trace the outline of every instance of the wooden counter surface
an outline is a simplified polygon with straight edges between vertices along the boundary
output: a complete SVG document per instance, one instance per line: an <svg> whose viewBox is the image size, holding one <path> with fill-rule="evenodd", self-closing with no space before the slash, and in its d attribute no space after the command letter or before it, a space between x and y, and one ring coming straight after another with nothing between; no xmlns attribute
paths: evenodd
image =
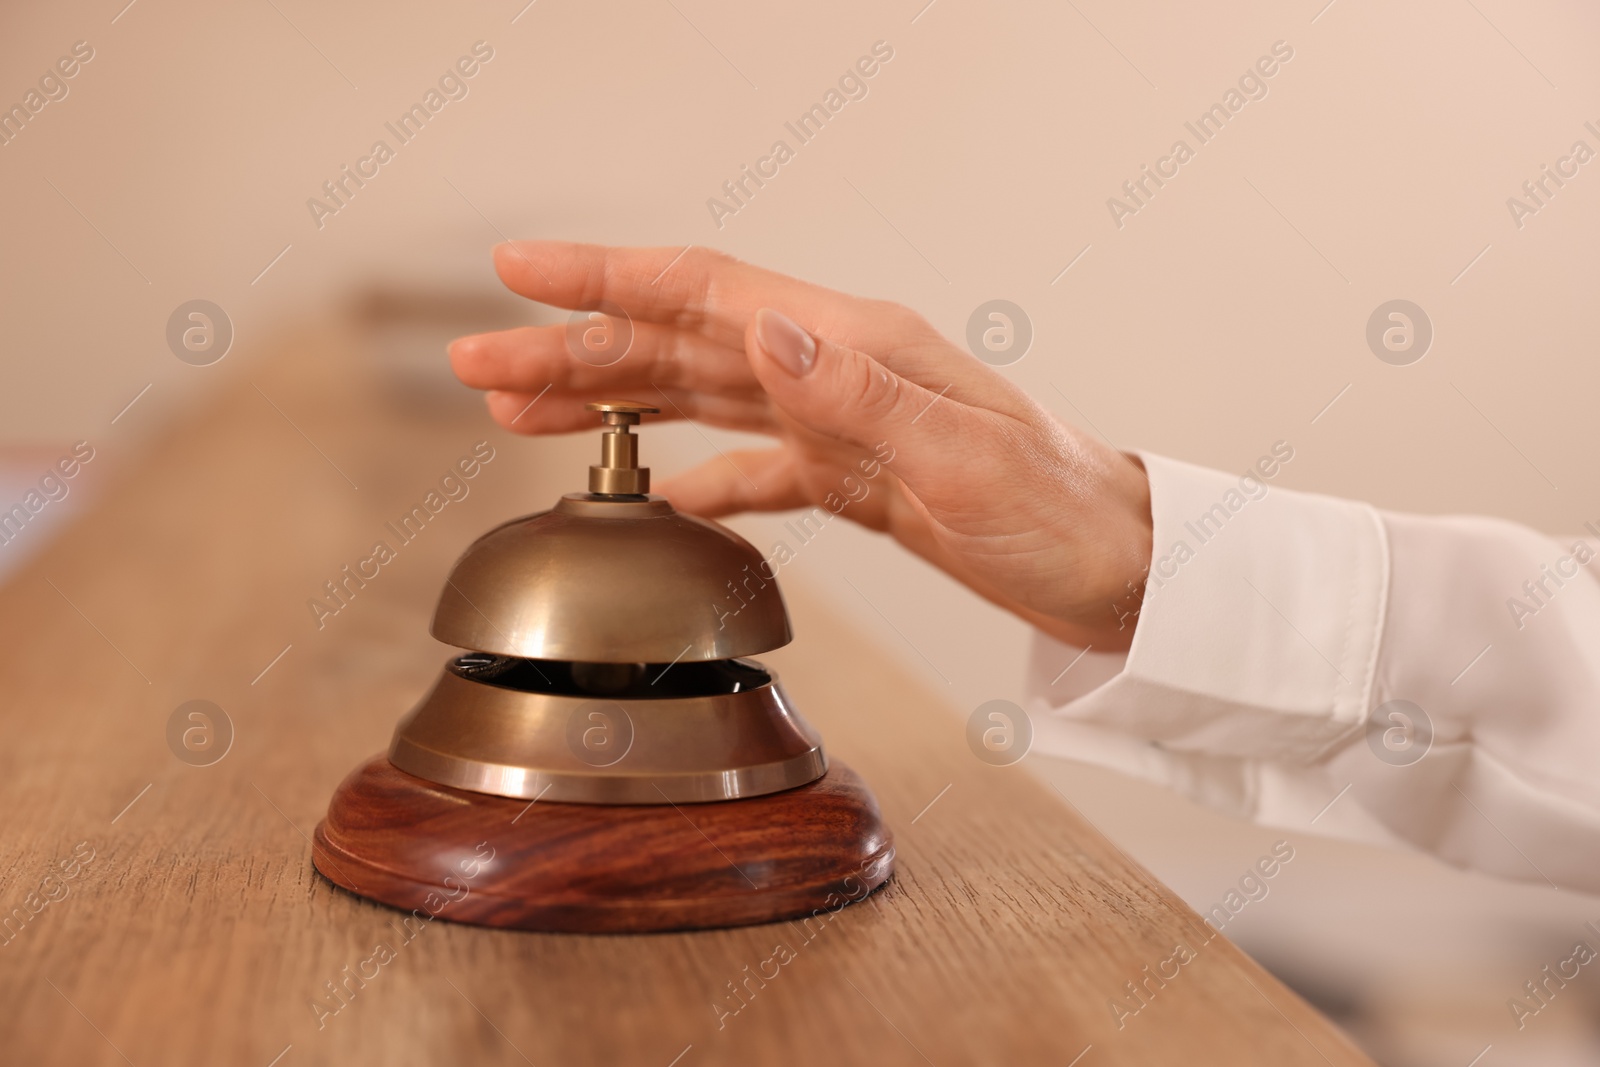
<svg viewBox="0 0 1600 1067"><path fill-rule="evenodd" d="M1330 1024L1200 919L1021 767L990 768L967 751L962 721L935 694L793 581L785 586L799 640L768 659L827 745L871 784L898 839L898 874L887 889L807 933L793 924L652 936L537 935L433 923L406 943L391 911L340 891L312 871L309 837L339 779L376 751L449 654L425 632L447 566L476 535L509 516L541 509L582 479L592 441L516 441L478 416L410 413L354 367L351 338L330 327L297 342L283 360L235 352L232 385L201 414L135 455L125 441L138 407L101 435L83 483L100 482L93 509L13 576L0 594L0 726L0 915L12 917L0 948L0 1056L6 1063L100 1065L594 1064L681 1067L721 1064L1299 1065L1369 1063ZM306 601L381 538L477 440L497 449L462 500L448 505L319 631ZM167 748L168 717L191 699L215 701L236 730L228 755L209 767L186 766ZM1118 1021L1110 1005L1133 983L1156 990L1142 1009ZM341 1003L327 991L348 969L374 975ZM770 977L736 1000L729 989L763 968ZM1180 943L1195 953L1187 963L1169 962ZM370 964L380 943L391 949L389 963Z"/></svg>

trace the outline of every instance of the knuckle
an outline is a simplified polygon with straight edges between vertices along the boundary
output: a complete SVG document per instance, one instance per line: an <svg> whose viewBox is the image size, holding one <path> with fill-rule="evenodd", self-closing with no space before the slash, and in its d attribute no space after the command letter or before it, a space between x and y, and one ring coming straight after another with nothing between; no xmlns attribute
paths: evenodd
<svg viewBox="0 0 1600 1067"><path fill-rule="evenodd" d="M740 262L733 256L720 250L697 245L685 254L685 258L692 261L692 266L705 270L713 270L718 268L736 265Z"/></svg>
<svg viewBox="0 0 1600 1067"><path fill-rule="evenodd" d="M860 416L872 421L884 421L894 416L904 402L906 391L902 379L887 368L863 356L857 356L858 364L852 385L852 407Z"/></svg>
<svg viewBox="0 0 1600 1067"><path fill-rule="evenodd" d="M682 259L670 268L660 282L682 288L687 303L697 305L701 310L682 309L673 321L680 326L692 326L701 321L707 310L715 307L719 302L721 290L729 272L741 263L737 258L719 250L696 245L683 254Z"/></svg>
<svg viewBox="0 0 1600 1067"><path fill-rule="evenodd" d="M690 346L690 338L682 331L673 331L671 339L661 346L651 369L669 388L690 389L695 388L697 375Z"/></svg>
<svg viewBox="0 0 1600 1067"><path fill-rule="evenodd" d="M934 332L933 327L920 313L904 305L892 301L882 300L873 301L875 314L896 333L909 337L920 337Z"/></svg>

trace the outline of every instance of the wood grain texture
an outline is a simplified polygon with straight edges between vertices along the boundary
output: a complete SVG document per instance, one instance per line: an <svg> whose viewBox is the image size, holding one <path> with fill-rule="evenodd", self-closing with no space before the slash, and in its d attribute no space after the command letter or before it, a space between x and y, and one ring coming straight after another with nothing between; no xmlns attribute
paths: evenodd
<svg viewBox="0 0 1600 1067"><path fill-rule="evenodd" d="M357 894L421 916L502 928L595 933L717 928L793 918L832 921L832 912L862 900L891 876L894 844L869 791L856 774L836 759L823 778L806 786L747 799L687 805L599 805L524 801L441 786L402 772L380 754L364 763L341 783L313 837L315 866L331 881Z"/></svg>
<svg viewBox="0 0 1600 1067"><path fill-rule="evenodd" d="M447 418L391 406L351 356L361 341L330 326L285 340L281 355L242 347L214 370L240 378L193 419L135 455L124 436L143 414L139 405L94 440L95 507L8 581L1 612L0 911L28 916L0 947L0 1030L8 1063L85 1065L302 1065L587 1064L694 1067L725 1064L957 1065L1002 1063L1315 1065L1367 1063L1329 1023L1198 918L1020 766L991 768L971 756L958 709L808 593L802 564L784 574L797 641L767 658L829 748L869 782L896 837L896 878L813 934L791 924L641 936L534 934L436 922L403 940L390 910L334 888L311 869L311 833L339 782L386 739L450 654L425 632L445 571L458 553L492 523L544 507L581 481L594 449L588 436L527 442L493 431L478 414ZM319 629L306 601L373 546L479 439L499 450L460 502L452 502ZM218 703L237 731L227 756L210 767L185 766L168 749L165 729L175 707L197 697ZM1196 954L1120 1026L1110 1006L1182 945ZM65 879L80 841L94 854Z"/></svg>

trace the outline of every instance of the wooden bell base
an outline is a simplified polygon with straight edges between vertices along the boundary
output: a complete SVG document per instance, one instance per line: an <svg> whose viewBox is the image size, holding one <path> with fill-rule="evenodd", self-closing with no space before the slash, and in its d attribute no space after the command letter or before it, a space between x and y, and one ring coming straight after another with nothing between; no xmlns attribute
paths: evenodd
<svg viewBox="0 0 1600 1067"><path fill-rule="evenodd" d="M889 879L894 864L893 840L865 783L837 760L821 779L797 789L739 800L679 805L599 805L526 801L444 787L400 771L380 754L356 769L339 785L315 834L312 862L331 882L362 896L414 913L415 917L539 931L638 932L735 926L809 915L859 901Z"/></svg>

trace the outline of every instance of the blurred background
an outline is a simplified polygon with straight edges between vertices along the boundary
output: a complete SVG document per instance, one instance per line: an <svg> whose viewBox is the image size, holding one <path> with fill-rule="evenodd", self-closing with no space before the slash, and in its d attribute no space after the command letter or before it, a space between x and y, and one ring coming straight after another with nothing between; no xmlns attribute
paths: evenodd
<svg viewBox="0 0 1600 1067"><path fill-rule="evenodd" d="M1600 217L1600 9L1571 0L1237 2L1197 6L1110 3L824 2L778 8L699 0L311 4L305 0L10 5L0 23L0 202L5 205L0 277L0 498L14 503L74 441L93 441L97 459L0 554L0 579L207 399L247 385L293 339L316 335L422 426L450 420L492 436L478 398L449 377L443 344L456 334L565 316L504 295L490 268L489 247L508 236L716 248L814 282L911 305L956 339L985 301L1010 300L1032 324L1032 345L1003 371L1059 416L1127 447L1239 471L1281 438L1297 449L1277 484L1365 499L1392 510L1492 513L1559 534L1600 518L1593 401L1600 383L1594 294ZM1203 912L1278 840L1291 839L1297 857L1226 933L1332 1016L1385 1065L1591 1063L1600 1058L1600 988L1587 973L1520 1031L1506 1003L1600 917L1600 900L1454 872L1428 859L1246 826L1115 774L1063 761L1030 761L1103 831ZM952 717L994 698L1022 700L1028 630L882 539L838 523L785 573L939 687ZM198 299L220 308L233 337L220 361L178 359L167 335L175 310ZM1411 300L1433 327L1422 357L1381 358L1366 335L1375 308ZM744 441L677 423L651 431L651 465L664 473ZM877 71L804 145L787 129L877 47ZM1188 129L1267 55L1278 60L1204 145ZM782 138L795 154L741 203L723 191ZM389 128L436 88L442 103L404 140ZM734 521L757 546L776 539L783 515ZM571 459L573 442L527 440L501 445ZM1180 137L1198 148L1174 175L1159 161ZM420 620L442 573L417 582ZM1161 165L1167 178L1124 190Z"/></svg>

